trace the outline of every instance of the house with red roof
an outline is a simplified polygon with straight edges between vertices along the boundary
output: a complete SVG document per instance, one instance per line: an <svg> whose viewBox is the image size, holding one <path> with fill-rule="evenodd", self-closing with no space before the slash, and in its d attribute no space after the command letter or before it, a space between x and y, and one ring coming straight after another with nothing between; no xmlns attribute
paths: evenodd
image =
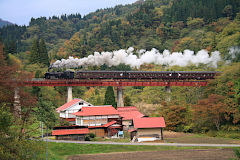
<svg viewBox="0 0 240 160"><path fill-rule="evenodd" d="M76 116L71 113L73 113L77 112L83 107L89 107L93 106L93 105L81 99L76 98L71 101L67 103L66 103L55 110L59 113L60 113L60 118L62 118L68 121L73 124L75 123L75 120Z"/></svg>
<svg viewBox="0 0 240 160"><path fill-rule="evenodd" d="M131 131L131 137L133 140L134 136L138 141L139 142L146 141L163 140L163 128L165 128L166 127L164 118L162 117L142 117L144 118L139 118L133 119L134 129L129 130L130 133Z"/></svg>
<svg viewBox="0 0 240 160"><path fill-rule="evenodd" d="M141 113L139 112L137 108L132 106L128 107L118 107L117 110L111 105L98 106L94 106L80 99L75 99L58 108L57 111L61 114L62 112L62 118L68 119L73 118L75 125L69 126L65 126L55 127L52 132L52 135L54 135L59 139L66 139L83 140L85 135L89 133L94 133L98 137L118 137L122 132L124 126L126 130L128 128L132 138L135 137L139 142L144 141L150 141L154 140L163 139L163 135L162 130L165 126L165 122L163 117L146 117Z"/></svg>
<svg viewBox="0 0 240 160"><path fill-rule="evenodd" d="M94 133L97 137L114 136L116 136L118 132L122 130L122 119L118 112L114 107L110 106L94 106L92 107L82 107L79 112L74 113L72 114L76 116L76 125L81 126L87 126L89 129L90 133Z"/></svg>
<svg viewBox="0 0 240 160"><path fill-rule="evenodd" d="M122 118L123 116L122 121L123 128L124 130L128 130L132 128L133 128L133 119L136 118L140 118L145 116L140 112L138 110L135 106L129 106L127 107L118 107L117 110L119 113Z"/></svg>

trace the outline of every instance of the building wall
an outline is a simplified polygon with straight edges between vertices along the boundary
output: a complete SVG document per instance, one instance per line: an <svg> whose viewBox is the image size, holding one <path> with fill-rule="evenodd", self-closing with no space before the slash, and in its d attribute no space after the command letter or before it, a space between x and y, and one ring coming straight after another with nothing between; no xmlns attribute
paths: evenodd
<svg viewBox="0 0 240 160"><path fill-rule="evenodd" d="M132 120L123 120L122 123L123 125L128 126L132 125Z"/></svg>
<svg viewBox="0 0 240 160"><path fill-rule="evenodd" d="M71 114L79 111L77 110L73 110L69 111L67 110L65 111L61 111L60 113L60 117L63 118L76 118L76 116Z"/></svg>
<svg viewBox="0 0 240 160"><path fill-rule="evenodd" d="M81 101L77 103L68 108L67 110L78 110L82 108L83 107L89 107L89 105L92 106L92 105L83 101Z"/></svg>
<svg viewBox="0 0 240 160"><path fill-rule="evenodd" d="M56 140L75 140L84 141L85 137L85 135L64 135L62 136L56 136Z"/></svg>
<svg viewBox="0 0 240 160"><path fill-rule="evenodd" d="M137 136L152 135L159 134L157 135L161 136L161 128L138 128L137 131Z"/></svg>
<svg viewBox="0 0 240 160"><path fill-rule="evenodd" d="M122 120L123 129L126 130L128 130L132 127L130 127L132 124L132 120Z"/></svg>
<svg viewBox="0 0 240 160"><path fill-rule="evenodd" d="M108 116L87 116L81 117L77 116L76 121L76 125L83 126L100 126L108 123L109 121L110 123L109 119L116 119L120 118L119 115L110 115Z"/></svg>
<svg viewBox="0 0 240 160"><path fill-rule="evenodd" d="M106 136L107 133L105 132L104 128L96 128L92 129L89 129L90 134L91 133L93 133L97 136L95 137L102 137Z"/></svg>
<svg viewBox="0 0 240 160"><path fill-rule="evenodd" d="M66 109L65 111L61 111L60 113L60 117L63 118L76 118L76 116L74 115L72 115L72 113L76 113L77 112L83 107L89 107L93 106L91 104L84 101L81 101L77 103Z"/></svg>

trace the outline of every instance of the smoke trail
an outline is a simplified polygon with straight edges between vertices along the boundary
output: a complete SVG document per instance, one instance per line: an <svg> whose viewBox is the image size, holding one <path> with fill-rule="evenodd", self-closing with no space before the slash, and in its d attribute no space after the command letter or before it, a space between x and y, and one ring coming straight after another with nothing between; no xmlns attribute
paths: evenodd
<svg viewBox="0 0 240 160"><path fill-rule="evenodd" d="M201 50L194 54L194 51L188 50L184 50L184 52L175 52L171 53L167 50L164 50L162 54L155 48L149 51L143 50L143 49L136 52L138 55L134 55L134 49L135 48L131 47L126 50L122 49L116 51L110 52L94 52L94 54L87 57L82 58L78 58L70 57L67 59L58 60L51 66L54 68L76 68L82 66L99 66L105 64L109 66L116 66L122 63L123 64L129 65L133 68L138 68L144 64L152 64L150 63L161 65L167 65L172 66L176 65L184 67L190 64L198 65L201 64L206 64L212 67L217 67L217 63L222 60L221 59L220 53L217 51L211 53L210 57L207 50Z"/></svg>
<svg viewBox="0 0 240 160"><path fill-rule="evenodd" d="M229 49L229 55L232 57L230 57L233 61L235 58L239 58L240 56L240 47L238 46L234 46Z"/></svg>

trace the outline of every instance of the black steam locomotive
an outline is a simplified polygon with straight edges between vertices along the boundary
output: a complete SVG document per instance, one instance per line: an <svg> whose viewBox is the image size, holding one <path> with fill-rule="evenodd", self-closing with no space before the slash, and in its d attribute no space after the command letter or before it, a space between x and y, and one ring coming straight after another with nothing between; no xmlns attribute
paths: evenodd
<svg viewBox="0 0 240 160"><path fill-rule="evenodd" d="M213 79L214 77L218 72L210 71L75 71L77 72L69 71L66 71L62 72L49 72L45 73L45 79L55 80L58 79L154 79L171 80L175 79L180 80L191 80L189 79L200 80Z"/></svg>

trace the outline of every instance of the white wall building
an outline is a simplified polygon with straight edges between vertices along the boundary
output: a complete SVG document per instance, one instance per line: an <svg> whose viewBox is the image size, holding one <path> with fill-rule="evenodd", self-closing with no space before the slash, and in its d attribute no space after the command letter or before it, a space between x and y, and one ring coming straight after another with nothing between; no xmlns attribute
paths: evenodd
<svg viewBox="0 0 240 160"><path fill-rule="evenodd" d="M77 99L77 98L69 102L56 109L57 112L60 113L60 117L63 118L67 118L65 119L72 118L76 118L76 116L71 113L75 113L77 112L83 107L89 107L93 106L93 105L81 99Z"/></svg>

